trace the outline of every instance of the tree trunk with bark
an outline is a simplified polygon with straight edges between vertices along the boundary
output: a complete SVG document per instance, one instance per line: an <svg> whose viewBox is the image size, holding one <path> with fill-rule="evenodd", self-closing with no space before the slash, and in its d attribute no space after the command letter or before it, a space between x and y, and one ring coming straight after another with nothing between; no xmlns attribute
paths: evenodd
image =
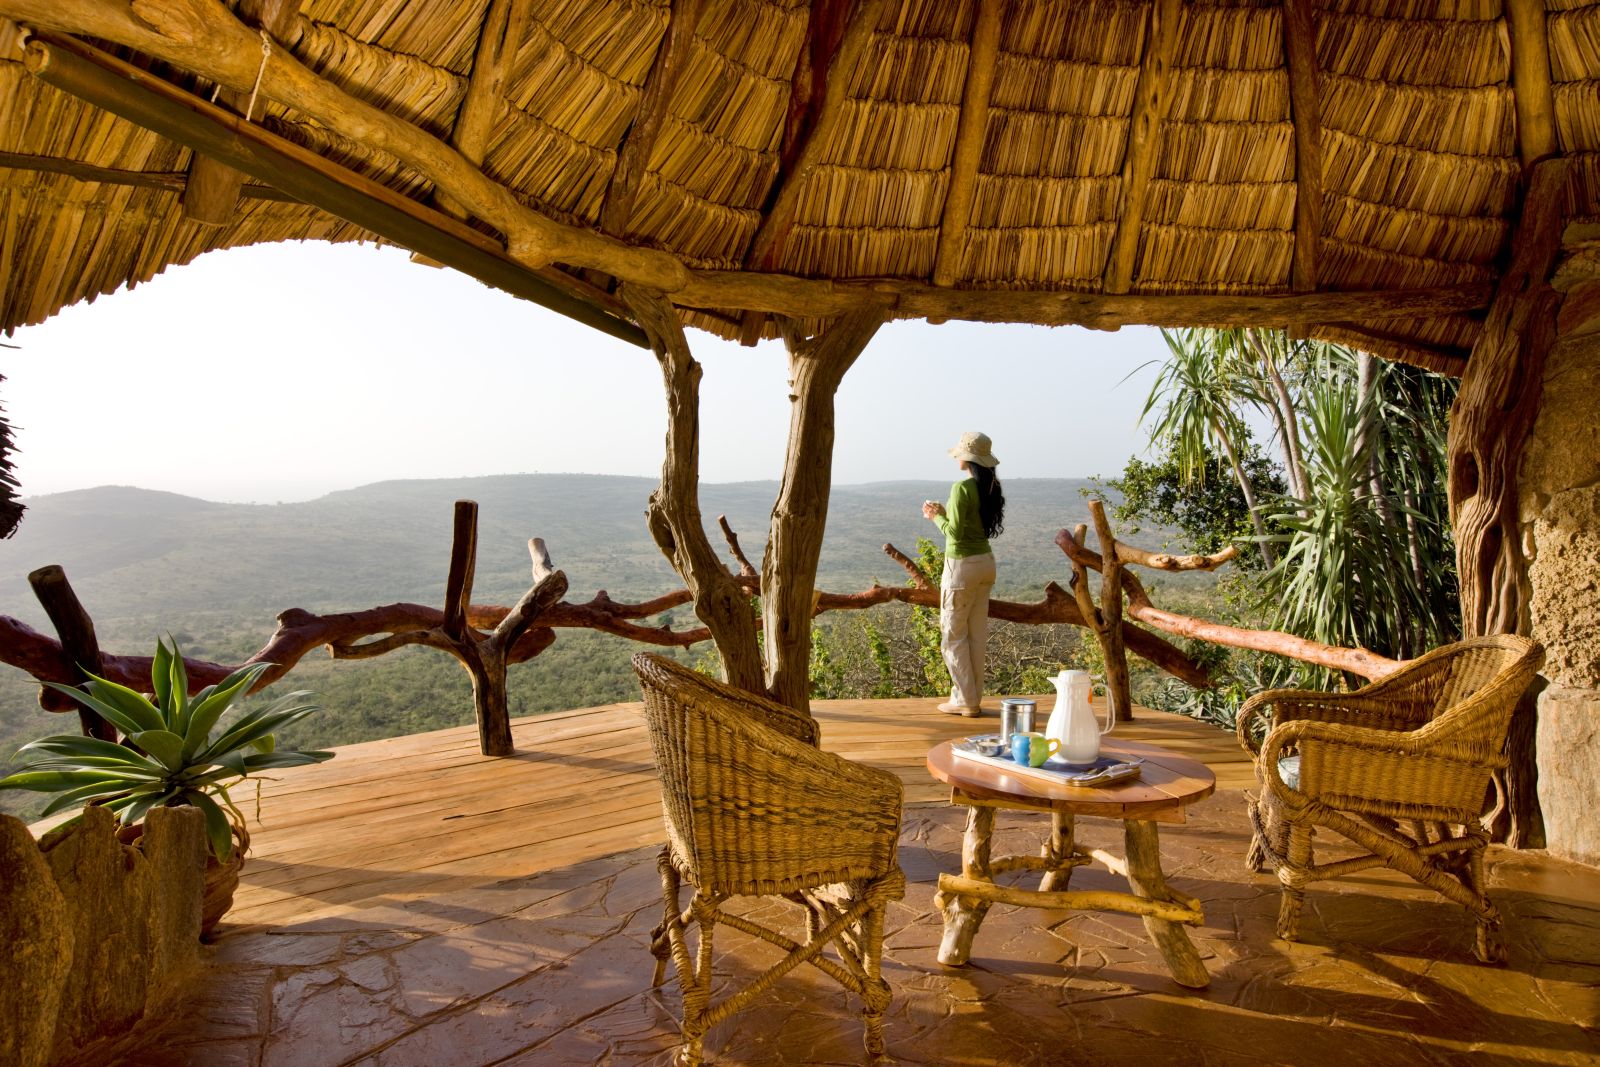
<svg viewBox="0 0 1600 1067"><path fill-rule="evenodd" d="M1464 636L1530 633L1530 586L1520 538L1518 468L1540 403L1545 359L1554 341L1560 296L1548 282L1559 249L1568 162L1554 157L1534 165L1512 247L1512 259L1501 280L1452 407L1449 430L1449 503L1455 534ZM1503 778L1508 822L1493 828L1515 847L1538 847L1543 837L1536 792L1537 772L1533 754L1534 716L1531 699L1525 698L1514 717L1506 748L1510 763Z"/></svg>

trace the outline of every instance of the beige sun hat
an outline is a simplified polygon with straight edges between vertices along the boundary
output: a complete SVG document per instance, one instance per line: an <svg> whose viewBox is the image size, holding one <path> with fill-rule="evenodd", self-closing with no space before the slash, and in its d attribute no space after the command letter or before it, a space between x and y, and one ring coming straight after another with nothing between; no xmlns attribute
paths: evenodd
<svg viewBox="0 0 1600 1067"><path fill-rule="evenodd" d="M975 463L988 468L995 468L999 462L992 453L992 442L988 436L980 432L967 432L962 435L956 447L949 450L949 455L953 458Z"/></svg>

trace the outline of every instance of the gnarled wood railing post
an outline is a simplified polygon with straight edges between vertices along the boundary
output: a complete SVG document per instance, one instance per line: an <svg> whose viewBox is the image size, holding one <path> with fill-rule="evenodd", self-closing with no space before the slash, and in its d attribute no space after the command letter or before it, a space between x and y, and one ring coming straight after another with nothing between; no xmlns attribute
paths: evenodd
<svg viewBox="0 0 1600 1067"><path fill-rule="evenodd" d="M696 614L709 630L721 656L727 682L756 694L765 691L753 611L747 593L716 555L705 532L698 500L698 386L703 370L693 358L676 311L662 293L626 284L620 292L648 337L662 371L668 410L666 451L660 487L651 495L646 514L651 536L693 595Z"/></svg>
<svg viewBox="0 0 1600 1067"><path fill-rule="evenodd" d="M1455 535L1463 636L1530 633L1530 586L1520 538L1517 472L1541 399L1544 362L1555 337L1560 296L1548 282L1559 248L1568 171L1567 159L1553 158L1534 164L1512 246L1512 258L1499 283L1486 320L1465 371L1451 413L1448 438L1450 515ZM1524 700L1514 717L1506 749L1510 760L1504 782L1508 822L1494 828L1514 847L1533 847L1541 841L1533 750L1534 715L1530 700Z"/></svg>
<svg viewBox="0 0 1600 1067"><path fill-rule="evenodd" d="M762 600L767 692L774 700L802 711L809 708L811 625L815 604L815 582L829 503L835 423L834 397L842 378L884 321L884 309L870 308L843 315L813 339L786 337L789 348L791 418L782 483L774 505L762 568Z"/></svg>
<svg viewBox="0 0 1600 1067"><path fill-rule="evenodd" d="M489 756L508 756L514 753L507 697L507 670L513 647L531 624L566 595L567 579L562 571L553 570L540 540L530 540L533 585L488 635L480 636L470 623L470 599L475 569L478 505L473 501L456 501L451 560L442 621L436 634L417 632L397 634L387 640L343 648L346 657L355 658L383 653L403 644L433 644L449 652L469 671L482 753Z"/></svg>
<svg viewBox="0 0 1600 1067"><path fill-rule="evenodd" d="M61 565L47 565L28 574L29 583L58 634L63 655L70 665L74 685L86 681L86 671L99 675L103 673L103 663L93 623L73 591ZM85 736L117 741L117 732L114 727L92 711L74 704ZM68 702L56 692L41 687L40 704L53 712L66 710Z"/></svg>

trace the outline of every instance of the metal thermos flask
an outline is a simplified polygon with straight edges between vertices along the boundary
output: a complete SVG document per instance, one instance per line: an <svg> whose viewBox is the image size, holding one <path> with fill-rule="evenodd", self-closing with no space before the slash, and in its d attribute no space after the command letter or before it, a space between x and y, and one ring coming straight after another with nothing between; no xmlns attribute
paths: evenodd
<svg viewBox="0 0 1600 1067"><path fill-rule="evenodd" d="M1015 733L1034 733L1036 703L1033 699L1007 698L1001 701L1000 710L1000 736L1002 744L1009 746L1011 735Z"/></svg>

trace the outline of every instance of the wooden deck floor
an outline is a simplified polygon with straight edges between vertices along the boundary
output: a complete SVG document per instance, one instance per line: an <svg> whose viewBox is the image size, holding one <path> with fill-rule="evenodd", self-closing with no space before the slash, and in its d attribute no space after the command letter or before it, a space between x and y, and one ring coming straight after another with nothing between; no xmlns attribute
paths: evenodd
<svg viewBox="0 0 1600 1067"><path fill-rule="evenodd" d="M345 747L329 763L283 772L261 788L260 820L252 819L253 843L229 924L301 922L385 903L400 903L558 868L663 840L659 796L640 704L626 703L519 720L512 724L518 754L501 760L479 755L475 728L466 727ZM942 803L948 792L925 771L924 754L939 741L996 727L994 714L976 721L940 714L933 699L817 702L813 710L822 724L825 749L895 771L906 785L907 803ZM1216 772L1220 789L1244 787L1251 781L1248 761L1230 734L1183 717L1137 709L1135 722L1117 727L1118 735L1159 743L1201 760ZM253 798L242 792L237 798L254 817Z"/></svg>

